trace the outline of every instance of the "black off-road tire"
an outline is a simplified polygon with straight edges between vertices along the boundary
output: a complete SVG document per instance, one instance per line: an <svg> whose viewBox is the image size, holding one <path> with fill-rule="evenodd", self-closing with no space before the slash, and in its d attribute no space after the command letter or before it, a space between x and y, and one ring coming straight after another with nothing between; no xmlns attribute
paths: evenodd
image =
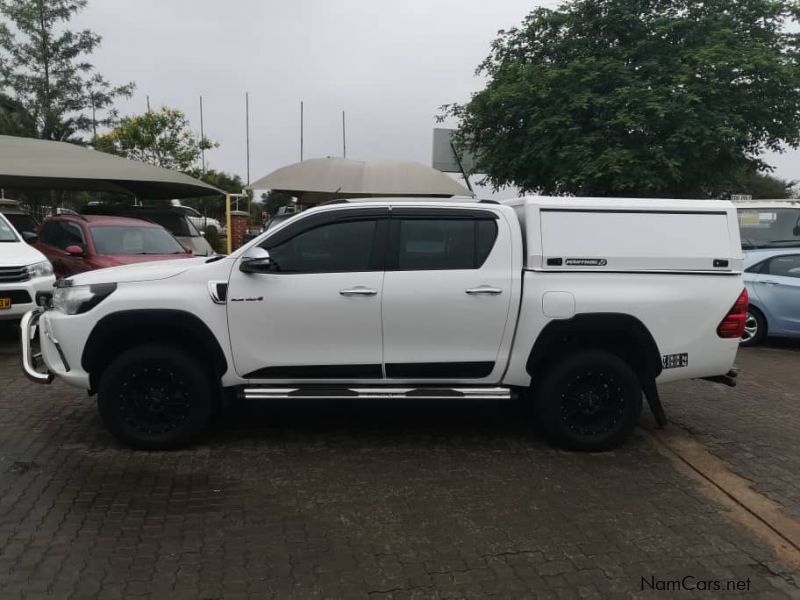
<svg viewBox="0 0 800 600"><path fill-rule="evenodd" d="M641 414L643 401L640 382L629 364L614 354L601 350L585 350L565 355L551 364L535 391L538 418L542 429L551 442L561 448L580 451L601 451L613 449L624 443L632 434Z"/></svg>
<svg viewBox="0 0 800 600"><path fill-rule="evenodd" d="M98 387L98 409L105 426L122 443L140 450L167 450L185 447L193 443L207 430L218 403L219 387L199 361L189 353L173 346L157 344L137 346L119 355L104 371Z"/></svg>
<svg viewBox="0 0 800 600"><path fill-rule="evenodd" d="M761 344L767 335L768 331L768 327L766 319L761 311L753 306L749 306L747 312L745 324L746 331L741 340L740 345L743 347L749 347Z"/></svg>

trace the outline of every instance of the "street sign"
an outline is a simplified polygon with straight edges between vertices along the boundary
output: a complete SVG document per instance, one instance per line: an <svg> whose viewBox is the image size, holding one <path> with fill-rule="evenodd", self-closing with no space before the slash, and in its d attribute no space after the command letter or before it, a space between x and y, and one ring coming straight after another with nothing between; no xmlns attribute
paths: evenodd
<svg viewBox="0 0 800 600"><path fill-rule="evenodd" d="M434 128L433 133L433 155L432 164L433 168L446 173L457 173L462 174L462 166L463 168L463 173L469 174L473 173L475 166L475 162L474 157L467 152L458 158L455 153L451 135L456 130L443 128Z"/></svg>
<svg viewBox="0 0 800 600"><path fill-rule="evenodd" d="M732 194L730 199L734 202L740 202L751 201L752 199L752 195L738 194Z"/></svg>

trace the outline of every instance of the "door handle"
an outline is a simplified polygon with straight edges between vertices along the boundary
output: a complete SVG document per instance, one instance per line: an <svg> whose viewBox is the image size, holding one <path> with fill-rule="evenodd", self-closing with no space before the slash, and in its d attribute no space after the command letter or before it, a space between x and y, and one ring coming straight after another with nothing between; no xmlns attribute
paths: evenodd
<svg viewBox="0 0 800 600"><path fill-rule="evenodd" d="M375 290L362 287L358 287L356 288L346 289L339 291L340 295L345 296L375 296L378 292Z"/></svg>
<svg viewBox="0 0 800 600"><path fill-rule="evenodd" d="M764 284L769 285L781 285L780 282L772 280L766 280L761 282Z"/></svg>
<svg viewBox="0 0 800 600"><path fill-rule="evenodd" d="M466 293L470 295L498 295L502 293L502 289L486 286L482 286L480 287L467 289Z"/></svg>

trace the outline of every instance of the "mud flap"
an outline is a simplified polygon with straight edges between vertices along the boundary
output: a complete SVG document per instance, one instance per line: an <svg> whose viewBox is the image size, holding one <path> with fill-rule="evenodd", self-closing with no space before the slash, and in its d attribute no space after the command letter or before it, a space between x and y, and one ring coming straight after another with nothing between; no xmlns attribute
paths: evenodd
<svg viewBox="0 0 800 600"><path fill-rule="evenodd" d="M649 407L654 417L659 429L663 429L667 425L668 421L658 392L657 386L654 380L649 381L644 383L642 388L648 402Z"/></svg>

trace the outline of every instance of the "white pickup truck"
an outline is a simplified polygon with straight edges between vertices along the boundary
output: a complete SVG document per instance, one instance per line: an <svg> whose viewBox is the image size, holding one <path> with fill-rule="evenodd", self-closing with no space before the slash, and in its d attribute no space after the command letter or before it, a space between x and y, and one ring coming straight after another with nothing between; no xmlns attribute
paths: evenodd
<svg viewBox="0 0 800 600"><path fill-rule="evenodd" d="M124 266L85 273L59 282L50 304L25 316L22 325L23 366L30 379L49 383L54 377L98 395L99 412L106 426L120 440L139 449L164 449L188 445L207 429L226 395L255 399L294 398L427 398L529 399L552 442L570 449L601 450L618 446L633 432L646 396L659 421L664 421L655 384L690 378L726 378L733 365L745 319L748 299L741 280L742 256L736 210L729 202L638 199L527 198L503 202L381 198L335 202L297 215L227 256ZM42 361L34 349L38 338Z"/></svg>

